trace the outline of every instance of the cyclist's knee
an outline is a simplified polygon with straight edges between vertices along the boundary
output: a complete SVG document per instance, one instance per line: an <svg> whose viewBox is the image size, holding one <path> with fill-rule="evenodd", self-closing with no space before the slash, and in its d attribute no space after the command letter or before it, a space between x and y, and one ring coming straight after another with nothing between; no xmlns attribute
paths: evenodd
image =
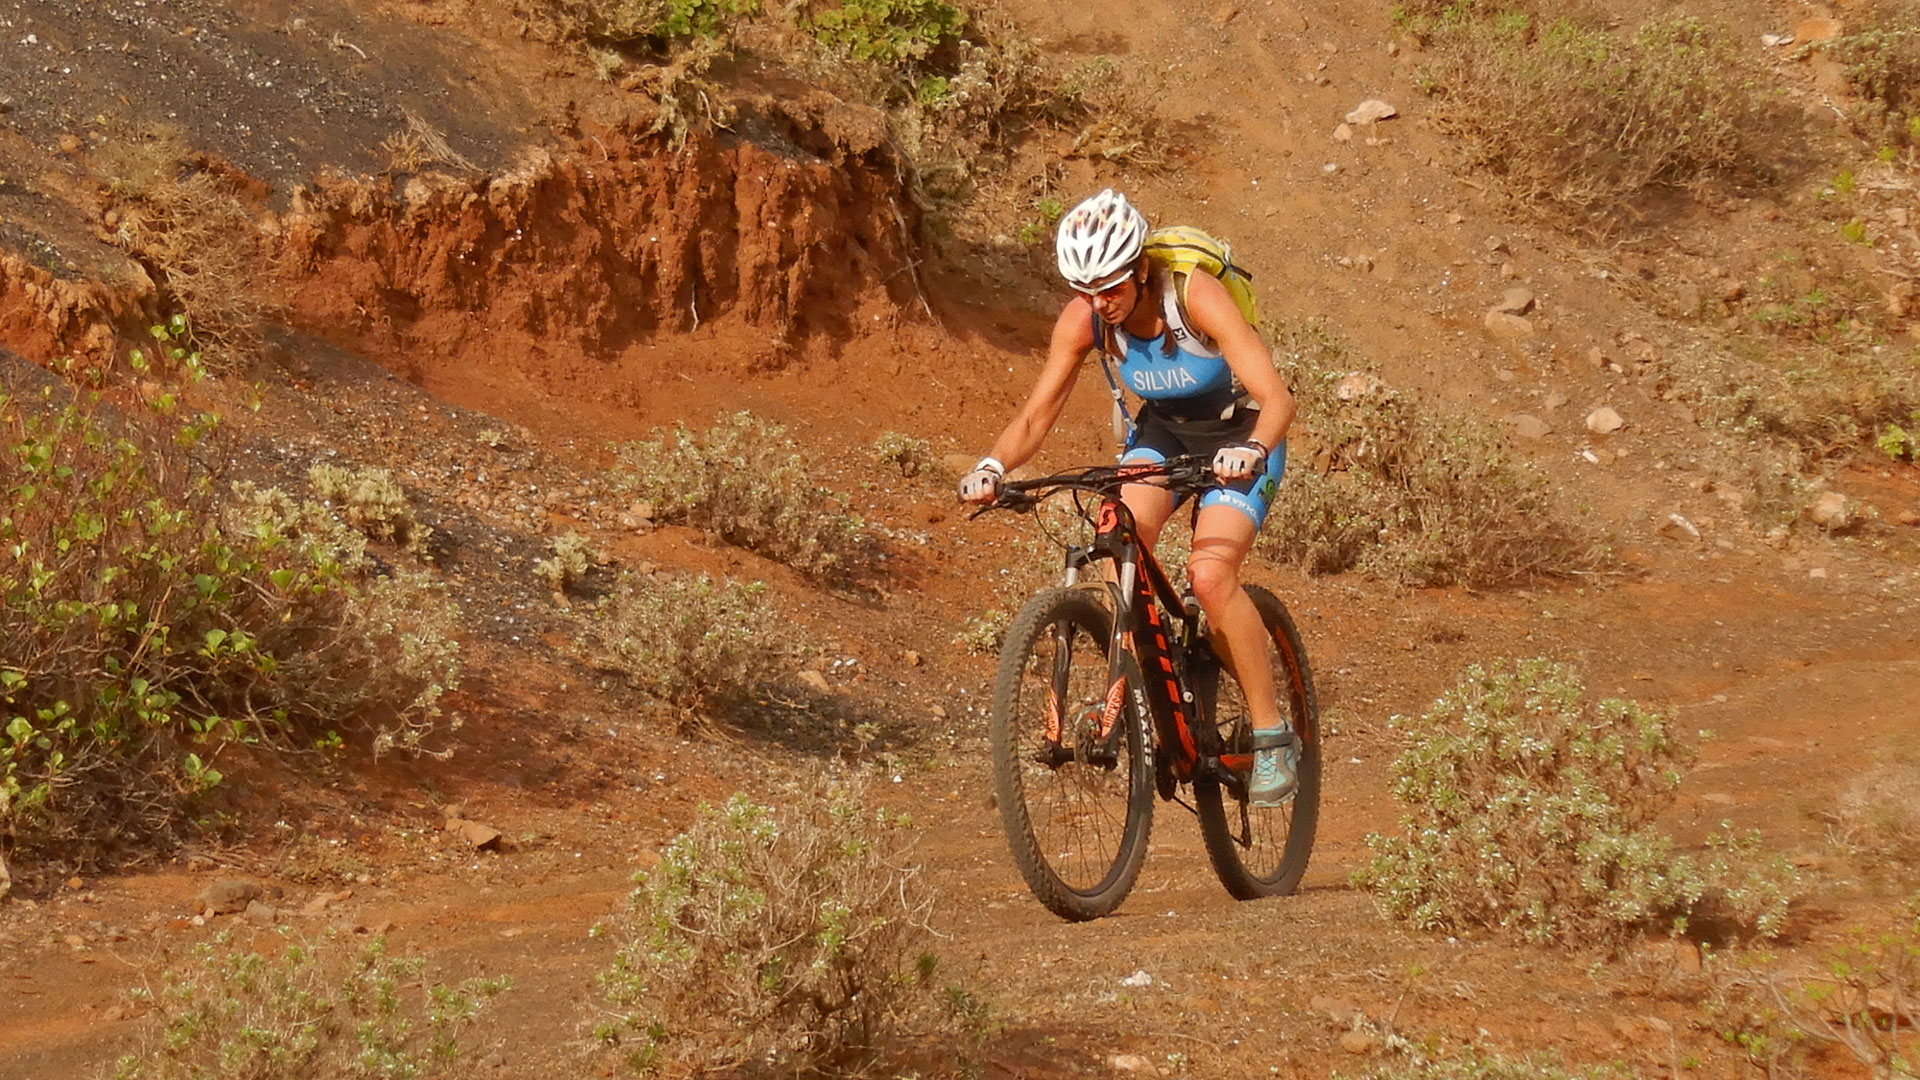
<svg viewBox="0 0 1920 1080"><path fill-rule="evenodd" d="M1188 570L1189 582L1196 598L1205 609L1213 610L1230 601L1240 589L1237 562L1228 559L1196 553L1189 563Z"/></svg>

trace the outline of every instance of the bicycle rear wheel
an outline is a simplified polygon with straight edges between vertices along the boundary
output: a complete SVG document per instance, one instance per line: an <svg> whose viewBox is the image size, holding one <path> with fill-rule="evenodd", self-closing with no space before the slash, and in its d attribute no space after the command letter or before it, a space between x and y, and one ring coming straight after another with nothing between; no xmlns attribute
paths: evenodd
<svg viewBox="0 0 1920 1080"><path fill-rule="evenodd" d="M1309 861L1317 825L1322 760L1316 701L1304 646L1286 608L1272 593L1258 586L1247 587L1269 635L1269 658L1281 712L1300 740L1296 790L1293 798L1279 808L1253 808L1246 798L1246 782L1251 771L1253 740L1249 715L1239 683L1223 670L1210 714L1221 736L1223 763L1239 781L1231 786L1209 778L1195 783L1195 796L1204 842L1215 872L1232 897L1244 900L1291 894L1299 884Z"/></svg>
<svg viewBox="0 0 1920 1080"><path fill-rule="evenodd" d="M1134 693L1139 677L1131 670L1116 683L1109 683L1110 614L1100 590L1082 587L1049 590L1038 595L1016 616L1002 647L990 727L997 801L1014 859L1033 895L1058 916L1075 921L1096 918L1114 911L1132 888L1145 857L1153 807L1152 779Z"/></svg>

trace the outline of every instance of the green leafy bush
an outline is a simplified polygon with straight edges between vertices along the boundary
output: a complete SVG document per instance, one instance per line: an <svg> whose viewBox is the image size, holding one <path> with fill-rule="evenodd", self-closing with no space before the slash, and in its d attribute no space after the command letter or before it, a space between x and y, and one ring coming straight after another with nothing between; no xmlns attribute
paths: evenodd
<svg viewBox="0 0 1920 1080"><path fill-rule="evenodd" d="M592 616L602 663L625 674L629 681L684 709L715 713L749 698L776 676L785 651L780 617L761 583L743 584L725 579L664 573L652 575L623 574L612 591L597 603Z"/></svg>
<svg viewBox="0 0 1920 1080"><path fill-rule="evenodd" d="M599 979L615 1014L598 1025L595 1033L637 1070L723 1071L753 1062L777 1075L853 1074L892 1041L940 1022L927 916L932 902L911 853L911 835L904 817L866 804L858 788L835 782L824 794L795 793L781 810L735 795L722 809L709 808L668 847L657 867L637 875L628 910L611 924L620 946L617 960Z"/></svg>
<svg viewBox="0 0 1920 1080"><path fill-rule="evenodd" d="M291 941L275 955L236 947L225 934L194 947L192 962L165 973L161 990L134 995L151 1008L141 1050L119 1059L114 1080L202 1080L209 1077L285 1080L312 1077L395 1078L458 1077L471 1075L472 1066L461 1062L461 1035L471 1030L486 1003L509 986L508 979L469 979L457 985L424 984L421 959L389 957L383 937L350 954L332 937L313 943Z"/></svg>
<svg viewBox="0 0 1920 1080"><path fill-rule="evenodd" d="M1419 69L1423 87L1436 97L1436 117L1444 130L1460 138L1472 166L1494 173L1514 199L1602 231L1620 222L1619 209L1655 187L1682 187L1710 174L1743 168L1751 162L1741 138L1755 107L1734 73L1740 69L1726 35L1687 15L1651 20L1628 38L1564 18L1548 22L1522 11L1461 3L1421 20L1431 57Z"/></svg>
<svg viewBox="0 0 1920 1080"><path fill-rule="evenodd" d="M723 416L701 436L680 427L658 434L652 442L630 442L617 448L618 460L608 476L614 488L625 497L652 502L661 519L711 531L731 543L819 577L845 571L860 558L865 538L862 522L849 512L846 497L822 488L784 428L743 411Z"/></svg>
<svg viewBox="0 0 1920 1080"><path fill-rule="evenodd" d="M835 5L803 18L803 25L822 46L857 60L896 65L925 58L943 42L958 35L968 20L962 9L939 0L839 0Z"/></svg>
<svg viewBox="0 0 1920 1080"><path fill-rule="evenodd" d="M1367 836L1374 859L1355 876L1388 914L1421 929L1459 933L1482 928L1545 945L1617 941L1659 921L1712 911L1768 937L1778 932L1796 879L1789 866L1760 859L1750 838L1721 838L1705 863L1675 852L1672 840L1653 826L1695 753L1673 733L1670 718L1620 699L1586 704L1579 680L1566 667L1538 659L1485 669L1475 665L1414 726L1396 720L1414 742L1392 765L1395 798L1405 809L1399 834Z"/></svg>
<svg viewBox="0 0 1920 1080"><path fill-rule="evenodd" d="M582 42L594 46L662 48L674 40L727 38L740 23L759 14L759 0L516 0L516 9L541 36L552 40Z"/></svg>
<svg viewBox="0 0 1920 1080"><path fill-rule="evenodd" d="M1296 443L1260 545L1272 557L1320 575L1354 570L1403 584L1495 586L1542 576L1566 575L1603 568L1609 560L1599 539L1557 513L1546 479L1512 454L1495 433L1469 420L1424 409L1416 399L1392 390L1372 375L1329 368L1346 359L1345 345L1314 323L1279 330L1276 358L1300 406L1301 421L1312 443Z"/></svg>
<svg viewBox="0 0 1920 1080"><path fill-rule="evenodd" d="M457 678L453 606L417 572L373 576L362 538L315 504L298 505L282 492L224 485L200 463L223 459L214 418L113 413L98 402L60 404L48 393L34 400L0 398L0 487L8 498L0 519L0 844L66 861L88 860L106 846L161 836L178 826L197 796L220 782L219 755L232 742L297 748L336 729L365 732L377 748L420 749L439 719L437 699Z"/></svg>

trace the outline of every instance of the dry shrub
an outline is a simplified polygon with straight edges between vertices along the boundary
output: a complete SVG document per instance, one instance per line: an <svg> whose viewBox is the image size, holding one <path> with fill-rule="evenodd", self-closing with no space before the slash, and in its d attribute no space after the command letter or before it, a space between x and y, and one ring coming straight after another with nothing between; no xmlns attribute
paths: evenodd
<svg viewBox="0 0 1920 1080"><path fill-rule="evenodd" d="M588 538L574 531L570 530L550 541L551 558L534 563L534 574L554 591L562 593L585 577L589 569L600 557Z"/></svg>
<svg viewBox="0 0 1920 1080"><path fill-rule="evenodd" d="M1814 1043L1845 1049L1878 1080L1913 1080L1920 1075L1920 916L1902 925L1875 931L1853 928L1839 944L1823 950L1812 962L1783 962L1764 954L1735 954L1715 959L1709 971L1714 991L1707 1010L1725 1039L1744 1049L1753 1063L1771 1075L1800 1056L1803 1047Z"/></svg>
<svg viewBox="0 0 1920 1080"><path fill-rule="evenodd" d="M662 519L714 532L726 541L820 578L844 573L861 563L867 539L862 521L849 512L846 497L821 487L784 428L743 411L722 416L702 435L680 428L657 432L654 441L622 444L608 479L617 492L629 499L651 502Z"/></svg>
<svg viewBox="0 0 1920 1080"><path fill-rule="evenodd" d="M1670 718L1617 698L1587 704L1578 678L1564 666L1536 659L1469 670L1415 725L1395 719L1413 743L1392 765L1395 798L1405 810L1398 835L1369 834L1374 859L1354 876L1389 915L1424 930L1461 933L1481 928L1537 944L1616 944L1665 919L1683 924L1688 915L1713 915L1769 938L1778 932L1798 879L1788 864L1759 857L1754 838L1717 837L1704 863L1675 852L1672 840L1653 826L1696 753L1673 732Z"/></svg>
<svg viewBox="0 0 1920 1080"><path fill-rule="evenodd" d="M1846 348L1811 345L1789 351L1741 355L1696 349L1656 359L1670 397L1690 404L1702 422L1736 434L1781 443L1818 462L1877 448L1896 459L1908 455L1907 433L1920 430L1920 348Z"/></svg>
<svg viewBox="0 0 1920 1080"><path fill-rule="evenodd" d="M1635 1074L1624 1064L1570 1066L1548 1051L1516 1056L1472 1046L1449 1056L1437 1056L1430 1049L1409 1044L1400 1039L1401 1058L1390 1063L1373 1065L1360 1075L1362 1080L1633 1080Z"/></svg>
<svg viewBox="0 0 1920 1080"><path fill-rule="evenodd" d="M192 340L215 369L231 368L257 353L264 321L273 310L254 215L239 196L237 186L209 159L191 154L174 131L120 133L102 153L99 164L113 198L108 214L116 243L143 265L160 289L162 305L185 314Z"/></svg>
<svg viewBox="0 0 1920 1080"><path fill-rule="evenodd" d="M1882 762L1855 777L1839 796L1828 819L1829 836L1834 845L1869 864L1887 864L1908 868L1920 868L1920 765L1910 761Z"/></svg>
<svg viewBox="0 0 1920 1080"><path fill-rule="evenodd" d="M911 478L930 471L934 462L932 447L929 441L888 429L876 438L873 451L880 462L894 467L901 476Z"/></svg>
<svg viewBox="0 0 1920 1080"><path fill-rule="evenodd" d="M433 531L418 521L405 492L388 469L375 467L347 468L321 463L312 465L308 472L309 485L315 495L329 504L349 523L371 539L390 543L402 550L415 555L425 555Z"/></svg>
<svg viewBox="0 0 1920 1080"><path fill-rule="evenodd" d="M1920 4L1899 0L1871 5L1848 14L1847 24L1857 30L1824 44L1829 56L1845 67L1847 79L1854 93L1853 112L1855 124L1879 146L1920 145Z"/></svg>
<svg viewBox="0 0 1920 1080"><path fill-rule="evenodd" d="M1754 108L1738 76L1738 59L1726 35L1689 16L1668 16L1649 22L1628 38L1562 18L1550 22L1513 9L1494 13L1463 5L1443 12L1429 27L1430 58L1419 71L1423 86L1437 99L1436 117L1444 130L1460 138L1470 165L1492 172L1517 201L1605 232L1616 224L1615 216L1653 188L1684 187L1710 175L1740 169L1750 162L1741 140Z"/></svg>
<svg viewBox="0 0 1920 1080"><path fill-rule="evenodd" d="M1367 373L1334 371L1327 366L1347 359L1345 346L1314 323L1277 330L1276 357L1299 404L1316 458L1291 458L1261 543L1270 556L1318 574L1356 570L1402 584L1493 586L1544 576L1576 574L1602 568L1609 561L1599 540L1557 514L1546 479L1513 455L1493 431L1456 415L1434 413Z"/></svg>
<svg viewBox="0 0 1920 1080"><path fill-rule="evenodd" d="M136 992L136 999L147 1006L141 1050L118 1059L114 1080L200 1080L211 1077L281 1080L325 1076L430 1078L471 1076L473 1065L462 1061L461 1036L471 1030L486 1003L509 986L508 979L469 979L455 985L425 983L421 959L389 957L384 937L352 950L331 935L310 943L278 930L287 943L275 952L239 948L227 934L194 947L191 961L164 973L161 990Z"/></svg>
<svg viewBox="0 0 1920 1080"><path fill-rule="evenodd" d="M627 911L611 924L621 947L614 965L599 977L615 1016L599 1024L595 1032L636 1071L709 1072L751 1068L751 1075L854 1075L884 1050L943 1027L927 920L932 900L912 853L912 837L905 817L866 803L859 783L812 783L773 808L736 794L723 808L706 808L691 828L673 841L655 868L640 873Z"/></svg>
<svg viewBox="0 0 1920 1080"><path fill-rule="evenodd" d="M630 682L687 711L714 714L752 698L776 677L787 650L783 624L762 583L746 584L707 576L661 573L649 575L623 574L614 587L594 608L593 621L600 664L624 674Z"/></svg>
<svg viewBox="0 0 1920 1080"><path fill-rule="evenodd" d="M729 35L738 23L758 13L758 0L513 0L512 8L536 34L549 41L629 48L662 49L675 39L719 38Z"/></svg>
<svg viewBox="0 0 1920 1080"><path fill-rule="evenodd" d="M228 459L212 419L112 413L97 401L77 404L0 399L0 485L11 494L0 524L0 846L73 864L122 845L164 838L182 826L201 795L220 784L220 752L233 742L296 750L339 731L363 732L379 748L419 750L439 719L437 699L456 679L455 610L436 586L417 574L375 575L361 538L316 504L297 504L282 492L224 485L203 463Z"/></svg>

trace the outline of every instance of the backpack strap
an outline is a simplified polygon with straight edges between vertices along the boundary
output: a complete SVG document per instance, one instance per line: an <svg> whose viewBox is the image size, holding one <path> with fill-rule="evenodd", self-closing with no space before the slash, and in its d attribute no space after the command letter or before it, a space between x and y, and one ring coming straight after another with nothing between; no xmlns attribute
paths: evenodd
<svg viewBox="0 0 1920 1080"><path fill-rule="evenodd" d="M1102 372L1109 386L1114 405L1115 434L1121 439L1123 445L1131 443L1136 427L1134 419L1124 404L1124 395L1115 373L1111 352L1111 331L1090 306L1090 317L1095 349L1098 355Z"/></svg>

